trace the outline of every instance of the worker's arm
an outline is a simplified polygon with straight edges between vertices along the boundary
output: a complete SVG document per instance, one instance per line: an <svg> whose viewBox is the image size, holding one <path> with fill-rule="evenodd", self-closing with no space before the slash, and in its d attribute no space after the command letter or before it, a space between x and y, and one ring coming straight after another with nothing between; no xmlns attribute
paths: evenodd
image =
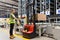
<svg viewBox="0 0 60 40"><path fill-rule="evenodd" d="M16 20L18 20L13 14L12 17Z"/></svg>
<svg viewBox="0 0 60 40"><path fill-rule="evenodd" d="M12 16L16 21L17 19L17 24L20 25L19 20L20 19L16 18L13 14Z"/></svg>

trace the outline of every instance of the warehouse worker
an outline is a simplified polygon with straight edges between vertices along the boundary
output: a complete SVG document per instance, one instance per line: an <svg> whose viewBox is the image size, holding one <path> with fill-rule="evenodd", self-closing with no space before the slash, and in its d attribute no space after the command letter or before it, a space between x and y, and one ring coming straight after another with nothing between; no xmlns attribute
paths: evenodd
<svg viewBox="0 0 60 40"><path fill-rule="evenodd" d="M10 19L10 39L11 39L15 38L13 34L13 30L15 22L15 20L19 20L15 17L14 13L16 12L15 9L13 9L11 10Z"/></svg>

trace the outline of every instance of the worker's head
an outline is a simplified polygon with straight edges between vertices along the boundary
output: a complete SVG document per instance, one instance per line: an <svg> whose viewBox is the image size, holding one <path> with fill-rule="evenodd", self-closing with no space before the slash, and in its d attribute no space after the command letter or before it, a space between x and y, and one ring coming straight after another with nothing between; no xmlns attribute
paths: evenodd
<svg viewBox="0 0 60 40"><path fill-rule="evenodd" d="M14 9L12 9L11 12L14 13L17 11Z"/></svg>

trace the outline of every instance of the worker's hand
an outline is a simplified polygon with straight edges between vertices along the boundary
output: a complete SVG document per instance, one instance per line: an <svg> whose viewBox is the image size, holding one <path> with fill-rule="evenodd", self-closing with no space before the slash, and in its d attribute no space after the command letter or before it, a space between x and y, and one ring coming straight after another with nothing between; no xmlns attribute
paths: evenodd
<svg viewBox="0 0 60 40"><path fill-rule="evenodd" d="M17 24L20 25L19 19L18 21L17 19Z"/></svg>

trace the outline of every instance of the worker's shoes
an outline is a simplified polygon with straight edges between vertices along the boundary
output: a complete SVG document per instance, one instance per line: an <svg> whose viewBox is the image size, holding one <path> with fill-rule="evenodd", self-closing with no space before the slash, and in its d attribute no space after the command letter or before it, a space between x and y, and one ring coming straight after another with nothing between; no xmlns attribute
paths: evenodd
<svg viewBox="0 0 60 40"><path fill-rule="evenodd" d="M15 38L14 34L13 37Z"/></svg>
<svg viewBox="0 0 60 40"><path fill-rule="evenodd" d="M14 39L16 37L12 35L11 37L10 35L10 39Z"/></svg>

